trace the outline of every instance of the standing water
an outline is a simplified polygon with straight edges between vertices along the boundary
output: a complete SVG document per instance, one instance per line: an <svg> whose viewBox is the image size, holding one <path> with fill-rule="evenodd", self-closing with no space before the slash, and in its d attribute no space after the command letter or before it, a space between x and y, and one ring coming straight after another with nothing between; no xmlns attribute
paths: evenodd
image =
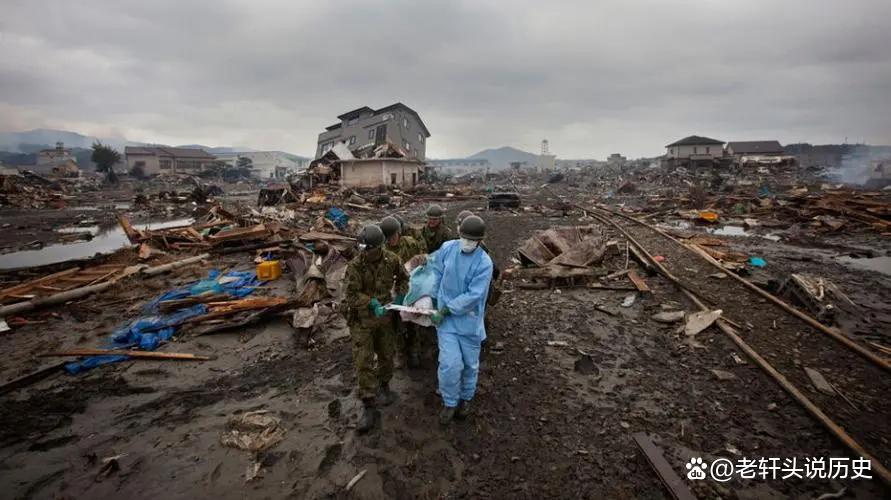
<svg viewBox="0 0 891 500"><path fill-rule="evenodd" d="M11 269L51 264L69 260L90 257L97 253L109 253L131 244L119 225L115 225L109 228L105 229L96 226L80 228L62 228L59 232L89 232L94 235L91 241L68 244L56 244L47 246L41 249L21 251L0 255L0 269ZM143 229L159 229L189 225L194 221L191 217L163 222L144 224L134 224L134 226Z"/></svg>

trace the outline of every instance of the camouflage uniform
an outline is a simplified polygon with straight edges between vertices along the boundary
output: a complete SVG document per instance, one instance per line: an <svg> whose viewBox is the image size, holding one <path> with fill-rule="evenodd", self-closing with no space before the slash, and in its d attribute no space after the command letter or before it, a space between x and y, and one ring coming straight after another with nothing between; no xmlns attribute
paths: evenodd
<svg viewBox="0 0 891 500"><path fill-rule="evenodd" d="M391 302L391 291L395 290L396 294L406 294L408 279L399 257L387 250L381 249L381 256L376 260L372 260L366 253L361 253L349 263L346 273L347 286L345 300L347 307L347 322L350 329L354 365L357 373L360 399L374 398L379 387L389 382L393 374L394 336L392 318L389 314L378 319L368 307L372 298L376 298L382 305ZM377 357L377 372L374 366L375 353Z"/></svg>
<svg viewBox="0 0 891 500"><path fill-rule="evenodd" d="M447 226L444 220L435 229L425 225L421 231L422 238L424 241L428 253L432 253L439 249L444 242L450 240L455 239L455 237Z"/></svg>
<svg viewBox="0 0 891 500"><path fill-rule="evenodd" d="M402 231L402 236L409 236L415 240L418 244L424 247L423 252L426 253L426 249L421 232L421 231L414 227L407 224Z"/></svg>
<svg viewBox="0 0 891 500"><path fill-rule="evenodd" d="M396 340L397 347L399 351L409 355L419 355L421 348L421 338L414 323L402 321L398 314L394 316L394 328L397 333ZM402 235L395 246L387 246L388 250L396 254L401 260L403 264L413 257L417 255L426 253L422 243L407 235Z"/></svg>
<svg viewBox="0 0 891 500"><path fill-rule="evenodd" d="M396 254L404 264L410 259L415 256L426 252L421 242L420 244L413 236L404 235L399 237L399 242L394 246L387 246L388 250Z"/></svg>

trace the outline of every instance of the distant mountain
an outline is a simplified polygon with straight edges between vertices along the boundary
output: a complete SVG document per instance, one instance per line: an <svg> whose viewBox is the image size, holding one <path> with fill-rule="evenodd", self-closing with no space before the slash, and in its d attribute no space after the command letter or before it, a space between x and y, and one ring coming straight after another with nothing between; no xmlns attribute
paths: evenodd
<svg viewBox="0 0 891 500"><path fill-rule="evenodd" d="M100 138L93 136L87 136L74 132L49 129L36 129L22 132L0 132L0 152L7 152L11 154L31 155L45 149L55 147L56 142L63 142L66 148L75 149L80 148L89 150L94 142L99 141L116 149L123 153L124 147L129 146L137 146L164 145L132 141L122 137ZM247 152L257 152L262 150L245 147L212 147L196 144L178 146L178 147L203 149L212 154ZM301 159L306 159L306 157L285 152L281 152L286 155ZM8 154L8 160L14 158Z"/></svg>
<svg viewBox="0 0 891 500"><path fill-rule="evenodd" d="M144 143L133 142L121 137L114 138L98 138L94 136L87 136L74 132L49 129L35 129L30 131L18 132L0 132L0 150L15 153L31 153L41 149L54 147L57 142L63 142L66 148L80 148L89 149L95 141L99 141L120 150L126 145L144 145Z"/></svg>
<svg viewBox="0 0 891 500"><path fill-rule="evenodd" d="M488 149L478 152L466 158L471 159L487 159L494 170L508 168L511 162L525 162L531 166L536 164L538 155L521 150L513 147L506 146L495 149Z"/></svg>

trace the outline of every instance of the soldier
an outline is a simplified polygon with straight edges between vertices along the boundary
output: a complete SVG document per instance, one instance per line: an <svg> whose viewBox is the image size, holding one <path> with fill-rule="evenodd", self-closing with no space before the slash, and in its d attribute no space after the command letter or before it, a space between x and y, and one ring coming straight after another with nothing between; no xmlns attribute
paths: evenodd
<svg viewBox="0 0 891 500"><path fill-rule="evenodd" d="M393 217L397 219L400 224L401 230L401 235L406 236L410 236L422 247L422 252L426 253L426 248L420 231L409 224L403 217L398 214L394 214Z"/></svg>
<svg viewBox="0 0 891 500"><path fill-rule="evenodd" d="M444 212L443 208L438 205L434 204L429 206L425 213L427 217L427 223L422 230L422 234L426 247L428 253L432 253L439 249L444 242L450 240L455 239L450 230L443 222Z"/></svg>
<svg viewBox="0 0 891 500"><path fill-rule="evenodd" d="M467 210L463 210L457 215L456 220L456 227L460 232L460 225L463 220L470 216L474 215L472 211Z"/></svg>
<svg viewBox="0 0 891 500"><path fill-rule="evenodd" d="M411 236L402 234L402 230L401 223L393 216L388 216L383 219L379 225L382 231L387 244L387 249L399 256L403 264L416 255L426 253L419 243Z"/></svg>
<svg viewBox="0 0 891 500"><path fill-rule="evenodd" d="M388 386L393 373L394 337L392 319L384 307L390 300L392 292L403 297L407 290L407 275L398 257L384 248L384 234L377 225L367 225L360 232L358 238L360 252L348 265L346 273L347 286L345 300L347 307L347 320L351 335L353 360L358 380L358 392L363 404L363 411L356 429L362 434L372 429L378 416L376 405L386 406L394 401L395 395ZM373 364L377 354L377 370Z"/></svg>
<svg viewBox="0 0 891 500"><path fill-rule="evenodd" d="M418 242L410 236L401 235L401 226L398 220L391 215L383 219L379 225L387 243L387 249L397 255L403 264L413 257L425 253ZM421 337L414 323L402 322L397 313L393 315L399 353L405 354L409 368L416 368L420 367Z"/></svg>
<svg viewBox="0 0 891 500"><path fill-rule="evenodd" d="M479 246L484 252L490 256L493 264L493 275L490 284L490 289L487 298L487 306L494 305L497 301L501 294L500 290L498 287L498 281L501 272L499 267L495 262L493 254L483 241L480 241ZM460 235L460 225L466 218L474 215L470 210L464 210L457 215L457 222Z"/></svg>

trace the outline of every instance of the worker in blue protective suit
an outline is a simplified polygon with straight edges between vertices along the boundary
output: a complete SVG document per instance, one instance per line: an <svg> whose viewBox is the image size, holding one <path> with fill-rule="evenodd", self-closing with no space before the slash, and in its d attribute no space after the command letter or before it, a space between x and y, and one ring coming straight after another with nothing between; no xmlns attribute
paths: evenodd
<svg viewBox="0 0 891 500"><path fill-rule="evenodd" d="M447 425L455 418L464 418L469 414L471 401L476 391L481 344L486 337L484 322L486 301L492 276L493 264L489 256L480 246L485 233L485 223L478 216L468 216L462 222L459 229L460 239L444 242L440 249L429 256L427 262L436 275L436 298L437 310L432 318L437 327L439 354L438 376L440 393L444 404L440 417L440 424Z"/></svg>

